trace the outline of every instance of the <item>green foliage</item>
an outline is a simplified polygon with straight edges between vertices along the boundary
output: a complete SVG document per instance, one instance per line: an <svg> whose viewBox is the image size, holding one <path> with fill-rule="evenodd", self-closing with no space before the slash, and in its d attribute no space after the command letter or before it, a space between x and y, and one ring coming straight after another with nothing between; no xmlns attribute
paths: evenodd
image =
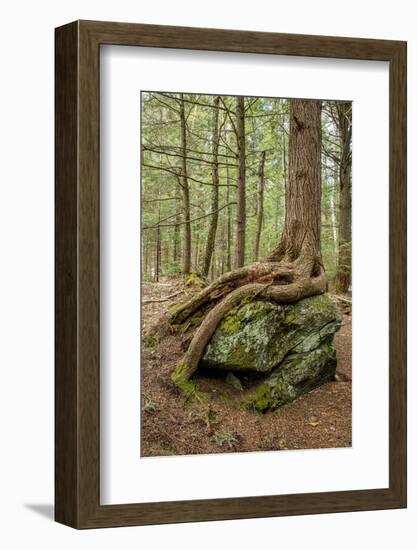
<svg viewBox="0 0 417 550"><path fill-rule="evenodd" d="M222 447L226 446L230 449L234 449L233 448L238 441L237 437L234 435L230 433L222 433L224 434L215 435L211 438L214 443L220 447Z"/></svg>

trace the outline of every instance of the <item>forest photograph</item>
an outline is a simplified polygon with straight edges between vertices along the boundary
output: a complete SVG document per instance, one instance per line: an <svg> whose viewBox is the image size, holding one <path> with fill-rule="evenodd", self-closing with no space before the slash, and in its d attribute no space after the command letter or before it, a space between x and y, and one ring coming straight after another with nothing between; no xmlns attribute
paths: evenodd
<svg viewBox="0 0 417 550"><path fill-rule="evenodd" d="M352 235L352 101L195 94L181 92L141 91L141 182L141 308L140 363L141 457L149 457L238 452L350 447L352 443Z"/></svg>

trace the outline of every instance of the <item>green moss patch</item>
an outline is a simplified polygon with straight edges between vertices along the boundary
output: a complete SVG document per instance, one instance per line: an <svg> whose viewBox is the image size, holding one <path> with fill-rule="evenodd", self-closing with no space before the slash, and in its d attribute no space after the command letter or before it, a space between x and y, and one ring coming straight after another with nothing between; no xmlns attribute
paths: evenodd
<svg viewBox="0 0 417 550"><path fill-rule="evenodd" d="M153 334L149 334L143 337L142 338L142 343L145 348L155 348L159 343L159 338L157 335Z"/></svg>

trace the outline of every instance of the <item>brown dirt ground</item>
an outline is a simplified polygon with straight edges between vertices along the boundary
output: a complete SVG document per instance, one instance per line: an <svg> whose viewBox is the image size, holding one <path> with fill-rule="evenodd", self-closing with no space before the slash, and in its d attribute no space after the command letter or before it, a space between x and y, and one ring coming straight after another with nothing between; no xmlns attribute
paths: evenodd
<svg viewBox="0 0 417 550"><path fill-rule="evenodd" d="M241 377L243 391L236 389L224 381L224 375L197 373L194 378L199 387L209 396L204 403L188 400L177 391L170 378L177 362L183 354L180 336L170 335L153 347L142 347L141 382L142 386L141 405L141 456L174 455L319 448L350 447L352 439L351 424L351 315L343 312L343 324L335 339L338 361L336 381L328 383L274 412L259 415L242 407L240 401L254 386L255 380ZM142 330L144 337L167 309L169 304L185 297L177 296L166 302L142 305ZM167 296L183 288L180 281L165 281L161 283L145 283L142 288L142 300L152 300Z"/></svg>

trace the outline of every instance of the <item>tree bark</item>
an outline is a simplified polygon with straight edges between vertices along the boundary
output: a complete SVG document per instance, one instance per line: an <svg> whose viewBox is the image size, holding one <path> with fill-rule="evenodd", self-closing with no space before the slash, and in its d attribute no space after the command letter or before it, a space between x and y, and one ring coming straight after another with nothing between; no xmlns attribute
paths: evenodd
<svg viewBox="0 0 417 550"><path fill-rule="evenodd" d="M143 268L142 269L142 273L147 276L149 272L149 244L147 239L143 238L142 251L143 251L142 258L142 264Z"/></svg>
<svg viewBox="0 0 417 550"><path fill-rule="evenodd" d="M332 233L334 249L335 257L337 256L338 252L338 232L336 215L335 194L335 178L332 178L332 182L333 184L332 188L330 192L330 209L331 215Z"/></svg>
<svg viewBox="0 0 417 550"><path fill-rule="evenodd" d="M219 103L220 99L217 95L213 101L212 130L212 154L213 158L212 171L212 182L211 209L212 213L206 244L202 269L202 273L205 277L208 275L215 245L219 214L218 210L219 206L219 176L218 159L219 137Z"/></svg>
<svg viewBox="0 0 417 550"><path fill-rule="evenodd" d="M161 231L159 225L156 230L156 237L155 264L155 274L154 278L156 282L159 282L160 265L161 259L161 238L160 233Z"/></svg>
<svg viewBox="0 0 417 550"><path fill-rule="evenodd" d="M189 188L187 172L187 143L186 126L184 102L183 94L180 94L180 112L181 134L181 150L182 156L181 160L182 164L181 169L181 183L183 199L184 221L184 236L183 259L183 265L182 270L184 275L190 274L191 268L191 234L190 211L190 205Z"/></svg>
<svg viewBox="0 0 417 550"><path fill-rule="evenodd" d="M287 156L286 147L287 149L286 141L286 137L284 133L282 136L282 141L281 145L282 151L281 161L282 167L282 174L284 185L284 198L286 197L288 184L287 169ZM277 235L280 221L279 219L280 207L281 196L279 195L277 199L277 212L276 221ZM285 210L285 204L284 206L284 212Z"/></svg>
<svg viewBox="0 0 417 550"><path fill-rule="evenodd" d="M246 162L245 139L245 130L244 97L238 96L236 99L236 132L238 155L238 169L237 192L236 228L235 268L243 267L245 261L245 243L246 221Z"/></svg>
<svg viewBox="0 0 417 550"><path fill-rule="evenodd" d="M257 224L254 245L253 260L254 262L258 261L259 255L259 249L262 229L263 221L264 194L264 176L265 154L266 154L264 150L261 155L258 172L258 181L257 204Z"/></svg>
<svg viewBox="0 0 417 550"><path fill-rule="evenodd" d="M232 207L228 205L227 212L227 248L226 267L226 271L231 271L232 241L232 227L231 218L232 214L231 213ZM227 202L229 205L230 199L230 185L229 168L227 165L226 169L227 187Z"/></svg>
<svg viewBox="0 0 417 550"><path fill-rule="evenodd" d="M178 269L178 262L180 255L180 234L179 215L177 212L175 219L174 233L173 254L173 262L176 269Z"/></svg>
<svg viewBox="0 0 417 550"><path fill-rule="evenodd" d="M291 100L290 107L289 154L288 177L288 183L286 191L286 200L285 219L283 233L278 244L266 260L272 261L299 262L306 276L311 276L315 267L321 263L320 238L321 196L321 105L320 101L310 100Z"/></svg>
<svg viewBox="0 0 417 550"><path fill-rule="evenodd" d="M194 265L197 266L199 265L200 249L200 229L198 226L194 231Z"/></svg>
<svg viewBox="0 0 417 550"><path fill-rule="evenodd" d="M339 173L340 195L339 218L339 233L338 256L338 263L336 279L336 287L338 291L344 293L348 292L351 282L351 167L352 163L350 141L351 143L352 119L352 106L350 102L339 102L337 106L338 125L339 129L341 149Z"/></svg>

